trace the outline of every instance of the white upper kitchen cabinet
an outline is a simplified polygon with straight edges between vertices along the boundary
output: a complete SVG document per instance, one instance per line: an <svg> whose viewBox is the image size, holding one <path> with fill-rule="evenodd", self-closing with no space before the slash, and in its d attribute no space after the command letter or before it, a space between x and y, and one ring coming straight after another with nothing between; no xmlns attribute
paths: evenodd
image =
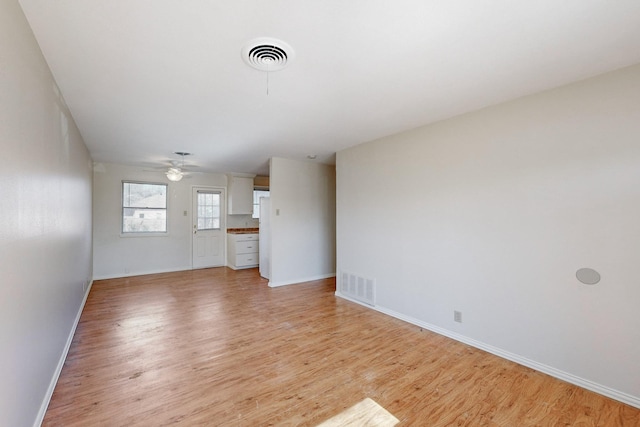
<svg viewBox="0 0 640 427"><path fill-rule="evenodd" d="M253 214L253 192L254 186L253 181L253 177L241 176L236 176L230 175L228 183L228 214Z"/></svg>

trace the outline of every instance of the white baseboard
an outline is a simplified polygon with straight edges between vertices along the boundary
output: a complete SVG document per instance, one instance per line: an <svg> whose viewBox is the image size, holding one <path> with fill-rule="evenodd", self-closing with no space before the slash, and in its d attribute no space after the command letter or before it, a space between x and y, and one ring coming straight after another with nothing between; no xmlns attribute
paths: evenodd
<svg viewBox="0 0 640 427"><path fill-rule="evenodd" d="M43 421L49 404L65 362L77 328L80 319L89 294L93 284L93 279L88 285L83 298L82 302L80 306L64 347L57 366L50 383L34 423L34 427L40 427Z"/></svg>
<svg viewBox="0 0 640 427"><path fill-rule="evenodd" d="M227 265L227 267L233 270L241 270L246 269L257 268L260 266L256 265L253 265L238 267L230 265Z"/></svg>
<svg viewBox="0 0 640 427"><path fill-rule="evenodd" d="M281 282L274 282L270 280L268 284L269 287L276 287L290 285L295 284L299 284L312 281L325 279L329 278L336 277L336 273L331 273L327 274L321 275L316 276L301 278L294 280L285 281Z"/></svg>
<svg viewBox="0 0 640 427"><path fill-rule="evenodd" d="M365 304L340 293L337 289L335 295L339 297L409 323L485 351L511 361L549 375L575 385L640 409L640 397L631 395L594 382L541 363L467 337L440 327L377 305L373 306Z"/></svg>
<svg viewBox="0 0 640 427"><path fill-rule="evenodd" d="M185 271L192 270L192 267L188 266L189 267L182 267L178 268L166 269L153 270L137 272L121 274L116 274L100 276L94 276L92 280L103 280L120 278L140 276L154 274L168 273L181 271Z"/></svg>

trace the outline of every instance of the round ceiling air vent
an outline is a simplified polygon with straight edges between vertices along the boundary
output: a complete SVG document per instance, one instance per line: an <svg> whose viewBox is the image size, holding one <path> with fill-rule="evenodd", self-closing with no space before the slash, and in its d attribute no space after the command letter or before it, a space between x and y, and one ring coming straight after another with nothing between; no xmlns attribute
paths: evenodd
<svg viewBox="0 0 640 427"><path fill-rule="evenodd" d="M271 38L257 38L246 43L242 50L242 58L248 65L261 71L277 71L283 69L293 59L294 53L292 48L286 42Z"/></svg>

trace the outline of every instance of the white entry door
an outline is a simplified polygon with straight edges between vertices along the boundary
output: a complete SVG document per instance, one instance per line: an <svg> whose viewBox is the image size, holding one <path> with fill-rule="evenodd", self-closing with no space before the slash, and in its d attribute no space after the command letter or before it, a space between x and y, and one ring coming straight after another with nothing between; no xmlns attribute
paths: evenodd
<svg viewBox="0 0 640 427"><path fill-rule="evenodd" d="M192 237L192 268L195 269L211 267L223 266L225 262L225 208L224 204L225 198L224 188L200 187L194 187L192 195L193 212Z"/></svg>

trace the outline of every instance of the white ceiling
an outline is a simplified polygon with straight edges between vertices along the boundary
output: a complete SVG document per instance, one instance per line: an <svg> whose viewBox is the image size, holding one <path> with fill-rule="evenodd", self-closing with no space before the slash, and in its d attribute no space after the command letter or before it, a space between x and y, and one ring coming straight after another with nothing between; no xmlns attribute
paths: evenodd
<svg viewBox="0 0 640 427"><path fill-rule="evenodd" d="M311 0L19 0L95 162L147 165L177 158L173 151L194 152L190 161L205 171L267 174L269 156L302 159L316 153L320 162L333 163L335 151L394 133L640 62L640 1L632 0ZM248 67L241 58L242 45L257 37L277 37L294 47L296 57L284 70L272 73L268 74Z"/></svg>

